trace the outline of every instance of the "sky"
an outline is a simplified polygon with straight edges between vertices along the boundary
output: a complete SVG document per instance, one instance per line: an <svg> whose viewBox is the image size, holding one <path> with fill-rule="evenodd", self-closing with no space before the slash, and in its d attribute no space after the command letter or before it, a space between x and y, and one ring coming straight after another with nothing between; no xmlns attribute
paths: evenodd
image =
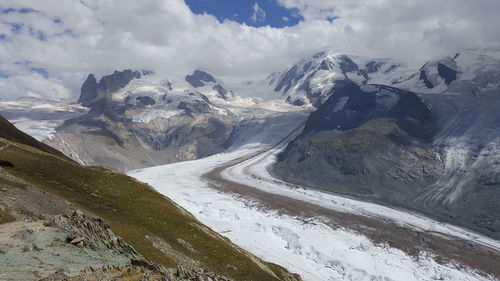
<svg viewBox="0 0 500 281"><path fill-rule="evenodd" d="M287 8L276 1L266 0L186 0L185 2L194 14L209 14L215 16L219 22L223 22L227 20L233 21L255 27L269 26L279 28L297 25L303 18L297 8L293 7Z"/></svg>
<svg viewBox="0 0 500 281"><path fill-rule="evenodd" d="M113 0L1 0L0 5L0 99L10 100L25 96L77 99L81 85L90 72L100 76L124 69L147 69L162 73L186 74L196 69L203 69L226 81L258 79L272 72L282 70L297 61L316 52L331 49L342 53L375 57L391 57L404 60L426 60L442 54L450 54L468 48L500 46L499 25L500 0L477 0L473 1L453 0L347 0L150 0L133 1Z"/></svg>

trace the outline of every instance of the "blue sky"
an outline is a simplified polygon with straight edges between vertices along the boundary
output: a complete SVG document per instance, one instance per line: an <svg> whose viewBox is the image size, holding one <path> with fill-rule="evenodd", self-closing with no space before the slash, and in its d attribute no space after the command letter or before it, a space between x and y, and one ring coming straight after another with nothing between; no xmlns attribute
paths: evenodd
<svg viewBox="0 0 500 281"><path fill-rule="evenodd" d="M215 16L221 22L227 19L252 26L258 27L267 25L279 28L287 26L293 26L304 20L297 9L287 9L281 6L274 0L184 0L194 14L200 14L206 13Z"/></svg>

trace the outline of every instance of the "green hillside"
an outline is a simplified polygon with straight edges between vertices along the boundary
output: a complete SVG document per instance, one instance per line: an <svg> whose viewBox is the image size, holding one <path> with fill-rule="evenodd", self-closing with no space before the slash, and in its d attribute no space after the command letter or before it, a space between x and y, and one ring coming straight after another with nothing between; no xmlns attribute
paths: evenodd
<svg viewBox="0 0 500 281"><path fill-rule="evenodd" d="M57 195L106 220L113 232L122 237L141 254L150 261L170 267L182 262L198 266L237 280L286 280L290 274L276 265L265 263L236 246L196 220L193 216L170 200L152 189L151 187L125 175L100 167L83 167L69 160L59 152L42 144L20 132L3 118L0 121L0 159L4 164L2 168L10 174L29 183L31 188L35 188ZM168 244L162 252L152 244ZM8 221L10 217L5 211L0 220ZM0 180L4 180L1 173Z"/></svg>

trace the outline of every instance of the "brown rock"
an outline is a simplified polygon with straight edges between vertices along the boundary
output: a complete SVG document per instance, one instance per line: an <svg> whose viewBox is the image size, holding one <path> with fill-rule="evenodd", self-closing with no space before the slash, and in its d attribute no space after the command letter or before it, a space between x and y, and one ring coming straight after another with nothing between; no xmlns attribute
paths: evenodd
<svg viewBox="0 0 500 281"><path fill-rule="evenodd" d="M84 240L84 237L79 236L77 237L76 237L70 241L70 244L77 244Z"/></svg>

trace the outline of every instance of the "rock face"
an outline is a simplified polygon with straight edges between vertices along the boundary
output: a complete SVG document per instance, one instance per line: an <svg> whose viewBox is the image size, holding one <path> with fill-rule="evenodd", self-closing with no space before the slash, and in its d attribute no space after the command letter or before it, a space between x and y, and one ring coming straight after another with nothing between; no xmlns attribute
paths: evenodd
<svg viewBox="0 0 500 281"><path fill-rule="evenodd" d="M102 219L97 217L89 217L78 210L74 210L71 214L54 216L48 224L56 227L67 233L66 242L77 245L81 244L81 246L86 247L95 251L108 251L110 250L125 256L131 259L144 260L136 251L121 238L116 236L111 230L109 225Z"/></svg>
<svg viewBox="0 0 500 281"><path fill-rule="evenodd" d="M218 81L210 74L204 71L199 70L195 70L192 74L186 76L185 81L189 83L192 87L197 88L208 86L213 90L214 90L218 93L218 97L224 100L227 100L229 92L221 85L220 81Z"/></svg>
<svg viewBox="0 0 500 281"><path fill-rule="evenodd" d="M437 86L443 82L448 86L457 79L457 64L453 59L449 57L433 60L425 64L420 70L419 79L422 80L426 87L431 89Z"/></svg>
<svg viewBox="0 0 500 281"><path fill-rule="evenodd" d="M86 80L83 84L81 88L81 94L78 102L85 106L89 107L100 98L104 98L107 95L121 89L127 85L132 79L138 79L142 77L141 72L137 71L128 70L116 71L111 75L103 76L98 84L93 74L89 74L88 78Z"/></svg>
<svg viewBox="0 0 500 281"><path fill-rule="evenodd" d="M228 96L228 91L222 86L219 84L217 84L213 86L213 89L216 90L219 95L222 99L227 100Z"/></svg>
<svg viewBox="0 0 500 281"><path fill-rule="evenodd" d="M328 100L316 111L311 114L309 119L306 124L304 132L318 131L323 130L335 130L344 131L356 128L373 119L380 118L385 118L398 120L411 119L423 124L428 124L432 123L432 115L430 111L415 93L383 85L373 85L359 86L352 82L346 81L337 84ZM424 136L431 136L432 132L412 130L412 134Z"/></svg>
<svg viewBox="0 0 500 281"><path fill-rule="evenodd" d="M186 76L185 79L189 84L196 88L205 86L205 82L209 82L216 83L216 81L214 77L210 74L204 71L199 70L195 70L193 74L189 75Z"/></svg>
<svg viewBox="0 0 500 281"><path fill-rule="evenodd" d="M79 103L85 106L89 106L97 97L97 93L98 85L95 77L93 74L89 74L89 75L83 84L81 88L81 94L79 99L78 102Z"/></svg>
<svg viewBox="0 0 500 281"><path fill-rule="evenodd" d="M425 187L437 179L443 170L443 165L438 155L429 150L431 138L435 132L435 118L416 94L387 86L376 85L358 86L351 82L338 83L328 100L310 115L302 134L288 145L275 166L275 172L286 180L335 192L366 197L378 201L397 203L409 201Z"/></svg>

